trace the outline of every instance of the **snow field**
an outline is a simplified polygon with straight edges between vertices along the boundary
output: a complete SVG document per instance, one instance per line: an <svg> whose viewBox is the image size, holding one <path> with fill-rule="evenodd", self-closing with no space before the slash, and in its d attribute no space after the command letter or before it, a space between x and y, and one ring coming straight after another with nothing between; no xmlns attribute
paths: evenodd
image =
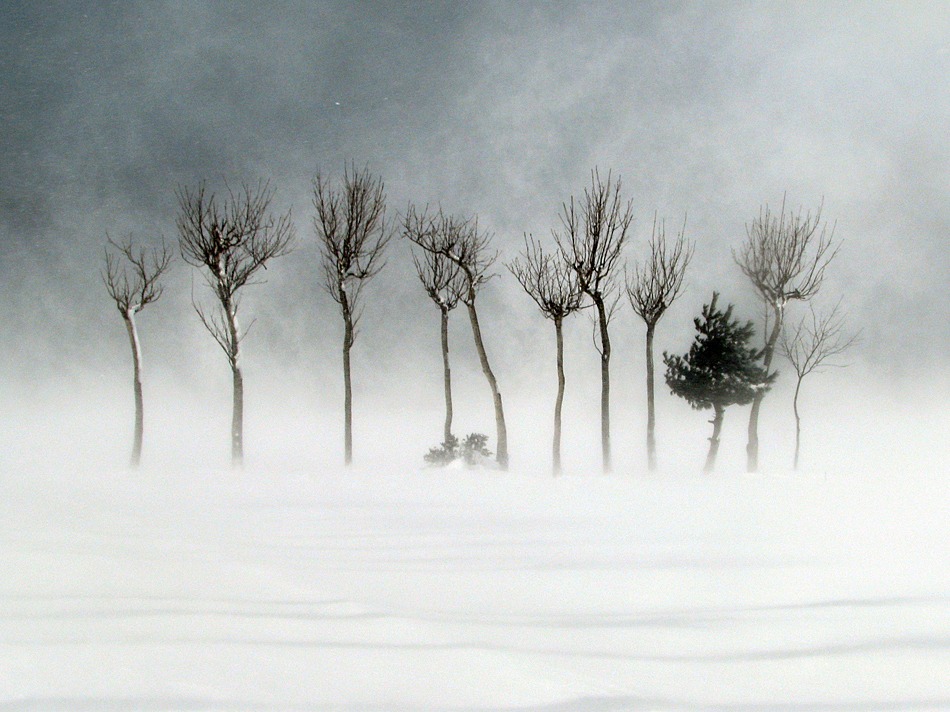
<svg viewBox="0 0 950 712"><path fill-rule="evenodd" d="M559 479L489 472L331 472L309 477L271 472L196 472L90 473L65 470L8 472L0 482L0 710L687 710L950 710L950 562L947 484L936 475L808 477L570 477Z"/></svg>

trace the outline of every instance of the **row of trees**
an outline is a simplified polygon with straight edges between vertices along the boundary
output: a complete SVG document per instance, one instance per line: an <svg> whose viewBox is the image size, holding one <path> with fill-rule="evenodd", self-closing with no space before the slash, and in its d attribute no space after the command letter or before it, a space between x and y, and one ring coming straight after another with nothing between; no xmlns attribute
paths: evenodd
<svg viewBox="0 0 950 712"><path fill-rule="evenodd" d="M787 213L784 203L778 216L765 208L747 228L747 239L733 257L766 305L766 338L762 350L748 347L754 328L732 320L732 306L719 311L716 294L696 321L697 339L684 357L664 355L667 385L696 408L715 411L707 469L714 465L724 407L752 402L747 451L750 472L758 468L758 420L762 400L777 375L771 368L776 350L785 354L798 375L794 404L796 420L796 468L798 463L800 424L797 401L802 379L851 345L837 308L825 317L813 311L811 320L785 330L786 306L793 300L807 301L819 291L828 265L837 253L820 213ZM343 321L344 423L344 460L349 466L353 455L351 353L363 312L364 286L385 267L385 251L396 233L411 242L414 266L424 290L440 311L445 403L444 442L452 439L453 404L448 335L449 314L460 302L466 309L481 367L492 394L496 425L496 460L503 469L509 464L503 398L485 346L476 301L499 257L476 217L460 217L410 204L401 218L387 219L385 183L367 170L348 165L339 184L318 175L312 184L313 229L321 251L324 288L337 305ZM506 266L555 328L558 384L554 412L552 470L561 472L561 415L565 387L563 323L571 314L593 308L601 370L601 447L604 472L611 471L610 409L610 325L623 293L646 326L648 468L656 470L654 337L658 323L682 291L694 248L683 230L668 238L664 222L654 220L647 259L627 271L621 261L633 220L633 202L623 199L621 180L594 170L583 195L563 203L548 246L530 234L524 237L524 250ZM215 299L210 308L192 299L197 316L227 357L232 374L231 462L238 467L243 463L243 383L239 348L247 332L238 322L241 292L273 259L288 254L297 242L290 212L276 214L270 209L274 193L266 182L216 196L203 185L178 189L178 249L184 261L201 272ZM155 248L136 247L130 238L121 244L108 240L102 278L125 323L132 346L136 413L132 465L140 461L143 425L140 355L135 314L162 295L161 279L170 266L172 254L165 244Z"/></svg>

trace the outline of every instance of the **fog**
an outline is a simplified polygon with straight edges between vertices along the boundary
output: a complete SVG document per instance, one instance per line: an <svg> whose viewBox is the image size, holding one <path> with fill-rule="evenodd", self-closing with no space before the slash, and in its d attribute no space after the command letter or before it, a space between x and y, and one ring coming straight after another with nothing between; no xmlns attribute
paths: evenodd
<svg viewBox="0 0 950 712"><path fill-rule="evenodd" d="M292 208L299 248L267 269L266 283L247 288L241 307L245 323L256 320L245 344L247 466L319 469L342 460L341 319L320 287L308 185L315 172L339 177L347 160L367 166L386 180L391 218L411 201L478 216L499 249L498 275L478 298L488 349L507 405L513 466L532 471L546 470L555 384L553 329L502 266L517 254L526 231L547 240L563 202L583 191L595 166L621 177L636 216L627 261L642 257L655 213L685 230L697 246L685 293L658 325L656 353L687 351L694 319L715 288L745 318L759 320L759 306L731 257L763 204L822 209L842 248L816 301L826 308L841 299L848 326L862 338L842 359L851 365L806 378L803 394L803 465L808 470L941 468L948 462L948 269L950 93L946 89L950 16L945 3L748 5L744 4L358 4L6 3L0 13L0 129L0 300L0 436L4 460L117 463L127 458L132 418L129 352L124 328L99 279L105 235L176 244L174 189L206 179L214 186L268 178L276 190L275 209ZM354 351L356 464L416 466L439 438L442 415L437 312L415 279L406 242L394 240L386 269L367 289L365 314ZM138 319L145 361L145 465L226 464L230 390L227 363L192 311L191 296L209 297L201 279L179 259L166 281L166 293ZM613 440L618 475L644 473L643 326L623 300L612 326ZM598 373L590 320L583 314L566 323L568 382L565 413L565 469L578 474L596 471ZM456 392L456 431L494 434L490 395L481 375L463 311L453 312L451 339ZM659 457L665 472L696 471L705 451L709 417L670 397L658 378ZM763 470L788 471L792 448L791 369L779 361L780 380L762 408ZM727 412L718 471L742 472L746 407Z"/></svg>

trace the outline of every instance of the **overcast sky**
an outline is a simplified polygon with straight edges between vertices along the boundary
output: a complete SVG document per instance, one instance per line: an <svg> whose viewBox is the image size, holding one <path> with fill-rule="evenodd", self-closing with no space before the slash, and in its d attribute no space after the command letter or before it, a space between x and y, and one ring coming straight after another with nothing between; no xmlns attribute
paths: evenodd
<svg viewBox="0 0 950 712"><path fill-rule="evenodd" d="M338 349L339 318L318 286L309 189L315 171L338 177L346 161L368 166L386 181L393 216L411 200L473 215L494 234L502 259L514 258L525 231L547 239L562 202L583 191L593 167L619 175L637 216L628 258L640 255L655 212L678 226L687 215L687 234L697 245L688 292L664 329L659 346L686 351L693 316L714 288L755 318L755 303L730 255L764 203L823 210L843 246L820 300L828 305L842 298L852 324L864 334L854 358L888 377L915 378L924 365L946 370L950 336L948 241L950 234L950 5L944 2L566 3L418 2L261 3L129 2L4 2L0 8L0 347L7 386L88 369L126 368L125 334L97 276L106 234L175 242L175 188L195 183L271 179L278 209L292 206L301 249L268 270L268 281L247 297L245 319L259 318L247 341L303 368ZM368 291L366 316L358 347L388 368L431 344L423 363L437 364L437 313L414 281L406 244L396 242L386 271ZM140 321L148 359L184 372L208 364L227 370L190 308L192 273L178 261L164 300L149 307ZM550 338L548 325L506 272L485 290L483 309L491 347L510 380L525 368L524 342ZM625 359L640 359L641 327L626 305L615 326ZM573 348L589 350L588 326L578 323Z"/></svg>

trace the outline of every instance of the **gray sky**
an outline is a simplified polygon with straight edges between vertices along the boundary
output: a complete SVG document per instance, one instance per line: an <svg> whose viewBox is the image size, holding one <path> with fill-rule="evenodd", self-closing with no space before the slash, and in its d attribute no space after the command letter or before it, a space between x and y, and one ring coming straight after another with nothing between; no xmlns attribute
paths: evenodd
<svg viewBox="0 0 950 712"><path fill-rule="evenodd" d="M525 230L546 239L562 202L583 191L593 166L621 175L637 217L630 259L640 255L655 211L677 225L688 215L687 233L698 244L688 292L665 325L659 347L686 351L693 316L715 287L754 318L755 303L730 255L763 203L823 208L844 245L820 301L831 304L839 298L864 339L853 357L888 378L913 378L924 365L947 372L950 208L950 7L945 2L785 3L264 3L4 2L0 8L0 281L3 376L15 388L24 376L79 378L79 372L125 369L124 333L97 277L105 234L175 241L176 186L271 178L279 207L292 206L301 248L275 265L245 301L246 319L258 318L248 348L276 354L284 365L312 369L326 358L327 383L337 381L338 317L318 285L308 183L315 172L338 176L346 160L368 165L387 180L391 214L413 201L471 214L492 231L503 260L515 256ZM383 276L370 288L360 348L387 370L419 358L422 367L437 364L437 314L413 280L406 244L396 243ZM226 367L190 309L191 269L178 261L163 301L149 307L140 320L148 359L173 373ZM548 326L506 272L481 298L491 347L508 381L527 373L524 340L549 339ZM626 304L615 325L622 359L640 360L641 329ZM578 321L572 348L589 351L588 326ZM431 338L432 356L417 354Z"/></svg>

